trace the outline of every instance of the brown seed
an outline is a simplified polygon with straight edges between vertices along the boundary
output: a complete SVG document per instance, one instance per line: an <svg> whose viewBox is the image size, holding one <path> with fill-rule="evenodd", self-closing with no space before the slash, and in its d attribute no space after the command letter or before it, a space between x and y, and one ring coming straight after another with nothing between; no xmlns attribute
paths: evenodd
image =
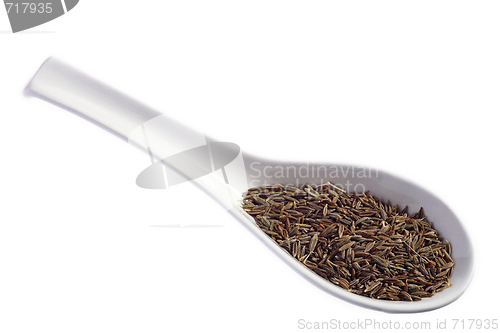
<svg viewBox="0 0 500 333"><path fill-rule="evenodd" d="M381 282L380 281L376 281L372 283L363 291L365 292L369 292L373 290L381 284Z"/></svg>
<svg viewBox="0 0 500 333"><path fill-rule="evenodd" d="M316 247L318 240L318 233L315 233L311 240L309 245L309 249L310 253L312 253Z"/></svg>
<svg viewBox="0 0 500 333"><path fill-rule="evenodd" d="M453 266L454 266L454 262L450 262L445 264L439 267L441 268L439 269L444 270L450 268Z"/></svg>
<svg viewBox="0 0 500 333"><path fill-rule="evenodd" d="M344 251L342 250L350 249L352 245L353 245L357 242L354 241L352 241L344 245L340 248L339 247L339 251Z"/></svg>

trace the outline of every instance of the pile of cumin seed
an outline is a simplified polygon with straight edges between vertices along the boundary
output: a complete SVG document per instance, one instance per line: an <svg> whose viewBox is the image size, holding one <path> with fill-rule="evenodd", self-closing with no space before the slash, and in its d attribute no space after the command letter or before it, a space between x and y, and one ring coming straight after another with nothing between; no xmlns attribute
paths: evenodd
<svg viewBox="0 0 500 333"><path fill-rule="evenodd" d="M253 217L260 228L280 246L296 259L321 277L353 293L372 298L396 301L417 301L450 287L449 279L453 270L454 262L451 256L451 247L449 241L443 241L424 215L422 207L418 213L408 214L408 206L401 210L389 202L385 203L366 192L358 193L349 193L329 182L321 185L284 186L280 184L251 188L244 195L242 208Z"/></svg>

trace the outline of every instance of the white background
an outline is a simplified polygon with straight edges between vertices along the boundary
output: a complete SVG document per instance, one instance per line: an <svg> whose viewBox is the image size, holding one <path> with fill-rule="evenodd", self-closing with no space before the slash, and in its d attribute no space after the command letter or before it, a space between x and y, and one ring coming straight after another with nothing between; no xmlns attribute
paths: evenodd
<svg viewBox="0 0 500 333"><path fill-rule="evenodd" d="M0 140L2 159L0 166L0 332L258 332L298 332L298 320L315 321L372 319L382 321L414 322L444 320L451 331L454 319L500 319L496 305L498 298L498 172L500 61L500 6L497 1L419 1L415 2L387 1L162 1L86 0L61 18L22 33L12 35L5 11L0 8ZM149 165L149 158L99 128L57 107L21 95L23 87L46 57L53 55L183 122L241 146L246 151L269 157L353 163L380 168L418 183L443 199L463 221L473 240L476 258L475 276L467 292L456 302L434 312L410 315L392 315L357 307L328 295L301 278L218 205L186 183L165 191L148 191L135 186L135 176ZM154 228L154 224L224 224L219 228Z"/></svg>

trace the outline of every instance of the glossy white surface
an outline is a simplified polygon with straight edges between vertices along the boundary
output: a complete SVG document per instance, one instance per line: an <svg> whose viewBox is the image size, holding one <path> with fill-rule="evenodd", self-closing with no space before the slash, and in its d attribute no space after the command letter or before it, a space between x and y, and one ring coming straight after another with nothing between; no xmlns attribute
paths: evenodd
<svg viewBox="0 0 500 333"><path fill-rule="evenodd" d="M227 186L216 174L194 181L204 190L211 195L225 207L232 207L230 212L250 230L275 253L298 273L320 288L341 299L364 307L387 312L419 312L433 310L449 304L459 298L465 291L472 277L474 266L474 256L471 242L463 225L451 210L437 197L415 184L381 171L368 177L357 177L348 173L333 181L337 183L360 184L373 195L401 206L408 205L411 213L424 206L426 216L432 221L440 236L450 241L453 251L452 255L456 263L451 280L453 286L434 296L418 302L394 302L383 300L376 300L352 294L322 279L293 258L257 228L252 218L239 208L239 194L245 190L241 179L246 178L248 186L257 186L261 183L306 183L319 184L326 180L308 171L304 177L274 177L264 172L265 168L306 168L331 167L348 168L353 166L323 163L275 161L253 156L242 154L244 162L234 173L239 182L232 182L231 175ZM27 86L27 92L71 111L97 124L122 138L127 138L139 127L161 114L74 69L55 59L48 59ZM158 156L163 155L162 150L171 151L173 147L183 146L182 136L174 137L172 133L184 134L186 138L203 137L202 133L198 133L162 115L166 120L161 122L165 126L155 130L156 142L163 142L166 147L156 146L153 155ZM134 144L146 150L145 143L135 140ZM251 173L260 168L261 172Z"/></svg>

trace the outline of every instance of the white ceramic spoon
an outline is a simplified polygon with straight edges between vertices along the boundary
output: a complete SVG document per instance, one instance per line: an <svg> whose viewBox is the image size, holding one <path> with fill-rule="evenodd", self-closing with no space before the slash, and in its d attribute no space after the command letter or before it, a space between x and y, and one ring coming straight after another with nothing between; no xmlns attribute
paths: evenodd
<svg viewBox="0 0 500 333"><path fill-rule="evenodd" d="M394 313L422 312L440 308L458 299L465 291L473 275L474 262L472 245L465 229L453 212L437 197L415 184L382 171L373 171L360 178L356 173L362 169L351 166L327 163L289 162L267 159L236 152L239 158L214 168L214 153L212 148L210 157L211 165L205 175L193 181L227 208L240 222L292 268L306 279L325 291L343 300L368 308ZM242 193L250 187L274 183L287 184L321 184L327 181L343 185L349 184L358 185L358 189L369 190L372 195L401 206L409 205L409 212L416 212L424 206L426 216L433 222L441 237L450 241L453 251L452 255L455 261L454 271L450 279L453 286L429 298L414 302L379 300L353 294L321 278L296 260L260 230L251 217L240 208ZM27 85L25 92L29 95L38 97L78 114L148 152L154 163L154 157L162 159L173 154L180 156L182 152L197 147L206 146L213 141L201 134L118 92L112 88L53 58L48 58ZM184 161L175 169L191 180L201 169L192 171L177 170L189 164ZM328 179L328 170L343 170L336 179ZM148 185L148 178L146 174L145 186L155 186L156 179L150 179L153 183ZM186 157L196 164L196 153ZM234 153L234 146L229 145L230 155ZM206 149L194 149L203 155Z"/></svg>

